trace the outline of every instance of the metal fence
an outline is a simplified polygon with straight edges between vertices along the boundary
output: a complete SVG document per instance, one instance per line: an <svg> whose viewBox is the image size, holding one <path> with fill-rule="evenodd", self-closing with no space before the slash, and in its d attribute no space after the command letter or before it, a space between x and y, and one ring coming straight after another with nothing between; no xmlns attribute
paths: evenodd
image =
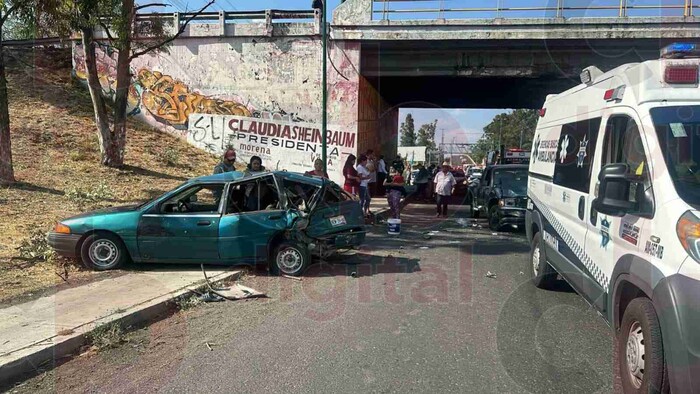
<svg viewBox="0 0 700 394"><path fill-rule="evenodd" d="M693 5L693 0L373 0L373 20L453 19L482 19L497 18L512 19L527 18L618 17L661 17L694 16L700 5Z"/></svg>
<svg viewBox="0 0 700 394"><path fill-rule="evenodd" d="M203 12L198 15L195 13L175 13L171 14L163 13L137 14L137 21L147 21L154 18L166 18L171 17L180 24L192 17L191 24L215 24L222 23L226 24L235 23L245 23L249 22L270 20L276 22L286 22L290 21L303 22L312 22L316 17L316 12L313 10L263 10L259 11L237 11Z"/></svg>

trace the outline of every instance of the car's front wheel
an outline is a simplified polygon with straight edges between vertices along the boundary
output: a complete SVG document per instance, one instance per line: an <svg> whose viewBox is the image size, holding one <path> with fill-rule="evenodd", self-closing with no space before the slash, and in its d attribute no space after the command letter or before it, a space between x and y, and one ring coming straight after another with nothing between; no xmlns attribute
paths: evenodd
<svg viewBox="0 0 700 394"><path fill-rule="evenodd" d="M81 249L81 258L84 265L88 268L99 271L114 269L122 265L127 260L127 252L122 242L117 236L107 233L96 233L87 237L82 244Z"/></svg>
<svg viewBox="0 0 700 394"><path fill-rule="evenodd" d="M500 229L500 219L498 211L498 205L493 205L489 210L489 216L488 218L490 230L497 231Z"/></svg>
<svg viewBox="0 0 700 394"><path fill-rule="evenodd" d="M652 302L646 298L636 298L630 302L624 313L618 339L618 355L623 392L628 393L635 393L668 392L668 385L664 362L664 354L659 320Z"/></svg>
<svg viewBox="0 0 700 394"><path fill-rule="evenodd" d="M297 276L301 275L310 263L310 256L306 247L296 242L282 242L275 250L271 264L271 272L276 275L285 274L283 275Z"/></svg>

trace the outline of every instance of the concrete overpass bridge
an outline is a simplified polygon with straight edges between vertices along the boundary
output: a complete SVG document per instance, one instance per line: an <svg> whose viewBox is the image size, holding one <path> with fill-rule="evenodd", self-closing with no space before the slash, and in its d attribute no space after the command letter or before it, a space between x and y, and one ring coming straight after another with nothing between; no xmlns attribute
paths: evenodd
<svg viewBox="0 0 700 394"><path fill-rule="evenodd" d="M328 117L333 139L330 147L331 176L337 179L345 156L372 148L391 156L395 152L399 107L490 108L539 108L547 94L559 92L577 84L581 69L594 64L604 70L623 64L659 57L659 48L671 42L700 39L699 7L688 0L597 0L593 6L589 0L531 0L528 8L515 0L447 0L437 1L393 0L346 0L334 10L329 30ZM246 12L212 12L196 17L167 53L138 58L133 62L134 86L131 101L133 113L153 125L176 134L205 149L219 153L228 143L237 148L242 159L257 153L268 163L284 157L281 168L296 170L310 167L321 151L312 147L319 141L314 135L321 118L321 19L318 11L266 11ZM110 94L115 56L106 46L100 50L102 79L106 94ZM82 49L76 41L74 53L76 76L84 76ZM176 14L169 16L176 31L188 15ZM230 122L232 116L259 120L251 132L250 122ZM272 142L274 138L302 142L289 152L289 143ZM165 16L141 15L140 20Z"/></svg>

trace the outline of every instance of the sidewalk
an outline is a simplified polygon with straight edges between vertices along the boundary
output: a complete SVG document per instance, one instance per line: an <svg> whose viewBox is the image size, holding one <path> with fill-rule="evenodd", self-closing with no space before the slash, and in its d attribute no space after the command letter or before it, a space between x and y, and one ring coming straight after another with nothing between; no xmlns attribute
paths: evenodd
<svg viewBox="0 0 700 394"><path fill-rule="evenodd" d="M19 376L30 373L44 365L48 365L74 352L86 342L85 334L98 326L119 320L125 327L153 318L166 311L168 301L187 293L190 289L205 283L199 267L189 266L183 268L156 268L148 271L132 272L122 276L60 291L52 295L22 304L0 309L0 387ZM235 275L237 271L219 269L206 272L211 281L219 281Z"/></svg>

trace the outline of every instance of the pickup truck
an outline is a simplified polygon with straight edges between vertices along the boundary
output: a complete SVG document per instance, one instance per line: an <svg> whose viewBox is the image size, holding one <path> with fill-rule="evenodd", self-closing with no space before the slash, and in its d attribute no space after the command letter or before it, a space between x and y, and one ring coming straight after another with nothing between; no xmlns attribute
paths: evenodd
<svg viewBox="0 0 700 394"><path fill-rule="evenodd" d="M468 191L468 200L471 206L472 217L477 218L482 215L488 219L489 227L493 230L498 230L507 225L523 228L525 220L525 212L527 201L528 165L495 165L486 168L479 182L473 182Z"/></svg>

